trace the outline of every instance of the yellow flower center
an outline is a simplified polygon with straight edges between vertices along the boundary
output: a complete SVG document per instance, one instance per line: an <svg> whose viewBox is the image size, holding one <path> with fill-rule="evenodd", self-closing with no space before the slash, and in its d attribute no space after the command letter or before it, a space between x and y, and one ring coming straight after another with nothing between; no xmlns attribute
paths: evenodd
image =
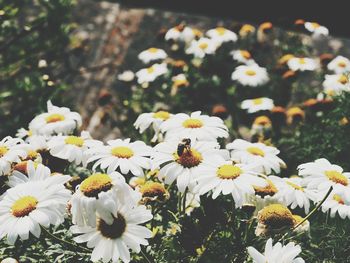
<svg viewBox="0 0 350 263"><path fill-rule="evenodd" d="M33 160L37 158L38 156L38 152L34 151L35 150L30 150L27 154L27 158L31 160Z"/></svg>
<svg viewBox="0 0 350 263"><path fill-rule="evenodd" d="M233 164L227 164L220 166L217 171L217 176L222 179L234 179L240 176L242 172L242 170L237 166L231 165Z"/></svg>
<svg viewBox="0 0 350 263"><path fill-rule="evenodd" d="M340 67L345 68L347 64L343 61L339 61L337 65Z"/></svg>
<svg viewBox="0 0 350 263"><path fill-rule="evenodd" d="M114 217L113 223L109 225L105 221L100 218L98 219L97 226L97 230L105 237L109 239L116 239L121 237L125 231L126 229L126 221L124 217L119 213L118 212L117 217L112 216Z"/></svg>
<svg viewBox="0 0 350 263"><path fill-rule="evenodd" d="M119 158L123 158L127 159L131 158L134 154L133 150L131 148L123 146L118 146L120 147L116 147L112 148L111 152L113 156L115 156Z"/></svg>
<svg viewBox="0 0 350 263"><path fill-rule="evenodd" d="M80 137L76 136L69 136L65 138L65 143L68 144L74 145L80 147L82 147L84 143L84 139Z"/></svg>
<svg viewBox="0 0 350 263"><path fill-rule="evenodd" d="M280 63L278 64L283 64L287 63L290 59L294 58L294 55L290 54L285 54L287 55L284 55L280 58L278 62Z"/></svg>
<svg viewBox="0 0 350 263"><path fill-rule="evenodd" d="M306 64L306 62L305 58L299 58L299 63L302 64Z"/></svg>
<svg viewBox="0 0 350 263"><path fill-rule="evenodd" d="M154 112L153 117L158 119L165 120L169 119L170 115L169 112L163 111L159 111L155 113Z"/></svg>
<svg viewBox="0 0 350 263"><path fill-rule="evenodd" d="M243 57L246 59L251 59L251 55L250 52L249 52L246 50L240 50L240 53L242 56Z"/></svg>
<svg viewBox="0 0 350 263"><path fill-rule="evenodd" d="M267 184L265 187L253 186L255 191L255 194L263 198L263 197L267 196L271 196L275 195L278 191L278 190L272 182L271 180L266 180Z"/></svg>
<svg viewBox="0 0 350 263"><path fill-rule="evenodd" d="M250 153L254 155L255 155L259 156L264 157L265 155L264 151L257 147L249 147L248 146L247 151Z"/></svg>
<svg viewBox="0 0 350 263"><path fill-rule="evenodd" d="M348 178L342 174L334 170L328 170L330 171L326 171L325 173L329 180L330 180L336 183L341 184L345 186L349 185L348 184Z"/></svg>
<svg viewBox="0 0 350 263"><path fill-rule="evenodd" d="M263 98L255 98L257 99L253 99L252 101L254 105L261 105L263 102Z"/></svg>
<svg viewBox="0 0 350 263"><path fill-rule="evenodd" d="M258 218L259 222L269 227L277 229L284 227L290 227L294 226L295 222L293 215L290 210L286 207L280 204L272 204L265 207L261 210L260 210L258 214Z"/></svg>
<svg viewBox="0 0 350 263"><path fill-rule="evenodd" d="M295 116L299 116L304 117L305 115L305 113L301 108L297 107L293 107L289 109L288 109L286 114L288 115L286 116L291 116L291 117Z"/></svg>
<svg viewBox="0 0 350 263"><path fill-rule="evenodd" d="M208 48L208 43L202 42L204 43L200 43L199 46L200 49L205 50Z"/></svg>
<svg viewBox="0 0 350 263"><path fill-rule="evenodd" d="M286 183L295 189L300 191L304 192L304 189L300 186L290 181L286 181Z"/></svg>
<svg viewBox="0 0 350 263"><path fill-rule="evenodd" d="M349 81L348 77L344 75L341 75L338 80L338 82L344 85L348 83Z"/></svg>
<svg viewBox="0 0 350 263"><path fill-rule="evenodd" d="M315 22L313 22L311 23L314 29L321 27L319 26L321 25Z"/></svg>
<svg viewBox="0 0 350 263"><path fill-rule="evenodd" d="M0 158L4 156L8 151L9 149L5 146L0 146Z"/></svg>
<svg viewBox="0 0 350 263"><path fill-rule="evenodd" d="M256 125L267 126L271 126L271 120L266 116L261 116L257 117L254 121L255 126Z"/></svg>
<svg viewBox="0 0 350 263"><path fill-rule="evenodd" d="M255 76L256 74L257 73L253 70L248 70L244 73L246 73L246 75L251 76Z"/></svg>
<svg viewBox="0 0 350 263"><path fill-rule="evenodd" d="M156 182L148 181L140 187L140 192L141 192L143 197L158 197L162 199L166 197L167 193L167 192L163 184Z"/></svg>
<svg viewBox="0 0 350 263"><path fill-rule="evenodd" d="M34 210L35 210L38 203L38 201L35 197L31 196L24 196L19 199L12 205L11 210L12 214L16 217L23 217L28 215Z"/></svg>
<svg viewBox="0 0 350 263"><path fill-rule="evenodd" d="M155 70L153 66L147 68L147 72L150 74L152 74Z"/></svg>
<svg viewBox="0 0 350 263"><path fill-rule="evenodd" d="M190 118L186 120L182 123L183 127L188 128L201 128L203 126L203 122L201 120L197 119Z"/></svg>
<svg viewBox="0 0 350 263"><path fill-rule="evenodd" d="M100 173L95 173L87 178L81 183L80 188L81 192L86 196L91 197L95 197L97 198L99 193L101 192L105 192L111 189L112 185L112 180L109 175Z"/></svg>
<svg viewBox="0 0 350 263"><path fill-rule="evenodd" d="M344 205L345 203L343 199L342 199L340 195L335 194L334 196L333 194L333 200L337 201L338 203Z"/></svg>
<svg viewBox="0 0 350 263"><path fill-rule="evenodd" d="M50 115L45 118L47 124L48 123L52 123L61 121L65 120L65 117L63 115L59 114L52 114Z"/></svg>
<svg viewBox="0 0 350 263"><path fill-rule="evenodd" d="M156 48L152 48L154 47L150 48L147 50L151 53L157 53L158 49Z"/></svg>
<svg viewBox="0 0 350 263"><path fill-rule="evenodd" d="M197 151L194 149L190 149L189 151L185 150L181 156L180 156L176 153L173 154L174 158L175 161L183 166L187 168L191 168L199 165L203 159L201 154Z"/></svg>
<svg viewBox="0 0 350 263"><path fill-rule="evenodd" d="M244 24L240 30L241 31L245 33L251 33L255 31L255 30L254 26L253 26L249 24L245 24L245 26Z"/></svg>
<svg viewBox="0 0 350 263"><path fill-rule="evenodd" d="M226 30L224 27L218 27L215 29L217 33L221 36L225 34Z"/></svg>

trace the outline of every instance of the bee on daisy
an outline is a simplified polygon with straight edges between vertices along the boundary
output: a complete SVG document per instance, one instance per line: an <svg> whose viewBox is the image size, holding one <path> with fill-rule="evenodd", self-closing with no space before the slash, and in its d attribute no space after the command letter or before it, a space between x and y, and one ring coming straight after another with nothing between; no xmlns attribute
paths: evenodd
<svg viewBox="0 0 350 263"><path fill-rule="evenodd" d="M251 64L253 65L242 65L237 67L234 71L231 76L232 80L238 81L241 85L255 87L260 86L265 84L269 81L269 77L266 68L261 67L256 64Z"/></svg>
<svg viewBox="0 0 350 263"><path fill-rule="evenodd" d="M273 109L274 107L274 103L272 99L263 97L258 98L245 100L241 103L241 108L247 110L248 113L254 113L260 111L269 111Z"/></svg>
<svg viewBox="0 0 350 263"><path fill-rule="evenodd" d="M82 125L82 119L80 115L76 112L71 112L69 108L63 107L54 106L49 100L47 103L47 112L38 115L31 121L29 125L29 129L35 134L46 136L50 136L60 134L66 135L71 134Z"/></svg>
<svg viewBox="0 0 350 263"><path fill-rule="evenodd" d="M163 133L165 133L165 138L166 140L174 138L191 138L206 141L215 141L219 138L228 138L228 129L220 118L201 114L201 111L197 111L190 114L190 115L183 113L176 114L161 124L160 128Z"/></svg>
<svg viewBox="0 0 350 263"><path fill-rule="evenodd" d="M277 148L270 146L264 144L259 142L257 143L252 143L241 139L237 139L232 142L226 145L226 149L230 150L232 160L236 162L247 164L255 164L258 170L263 173L270 174L273 170L276 174L280 172L281 168L285 167L286 165L282 159L277 156L280 152Z"/></svg>
<svg viewBox="0 0 350 263"><path fill-rule="evenodd" d="M167 56L166 52L162 49L152 47L150 48L145 50L141 52L138 56L139 59L145 64L147 64L151 62L152 61L159 60L163 60L168 57Z"/></svg>

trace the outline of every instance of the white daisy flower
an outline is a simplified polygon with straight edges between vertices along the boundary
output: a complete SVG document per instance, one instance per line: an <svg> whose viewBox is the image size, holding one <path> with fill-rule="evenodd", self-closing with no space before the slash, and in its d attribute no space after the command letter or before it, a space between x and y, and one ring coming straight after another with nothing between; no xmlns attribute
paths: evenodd
<svg viewBox="0 0 350 263"><path fill-rule="evenodd" d="M166 111L157 111L159 112L143 113L138 116L138 117L134 124L135 128L139 130L140 133L142 133L151 125L155 132L155 134L151 141L153 142L157 140L160 134L160 126L163 122L167 120L173 115Z"/></svg>
<svg viewBox="0 0 350 263"><path fill-rule="evenodd" d="M282 178L274 176L269 176L269 179L276 185L279 190L279 195L281 198L281 202L288 207L289 205L291 209L295 209L297 207L304 208L306 214L310 213L309 212L310 206L310 201L316 201L316 192L312 190L306 188L303 183L303 178L297 177L286 178Z"/></svg>
<svg viewBox="0 0 350 263"><path fill-rule="evenodd" d="M232 74L231 79L237 81L241 84L246 86L250 86L254 87L266 84L269 80L269 77L266 68L261 67L256 64L251 64L253 65L242 65L238 66Z"/></svg>
<svg viewBox="0 0 350 263"><path fill-rule="evenodd" d="M17 130L16 137L24 140L25 139L26 139L33 135L33 132L31 130L27 130L23 128L21 128Z"/></svg>
<svg viewBox="0 0 350 263"><path fill-rule="evenodd" d="M152 61L157 60L162 60L166 58L167 56L166 52L162 49L152 47L148 49L141 52L138 56L138 57L143 63L147 64Z"/></svg>
<svg viewBox="0 0 350 263"><path fill-rule="evenodd" d="M229 54L231 54L233 59L238 62L248 65L256 64L253 58L252 57L250 52L246 50L234 50Z"/></svg>
<svg viewBox="0 0 350 263"><path fill-rule="evenodd" d="M88 157L91 157L87 154L87 150L92 147L102 146L104 144L97 140L92 139L89 133L90 132L82 131L81 136L74 136L72 135L68 136L64 136L60 135L52 137L47 143L50 150L51 155L62 159L67 160L71 163L73 162L77 165L83 164L84 167L86 167Z"/></svg>
<svg viewBox="0 0 350 263"><path fill-rule="evenodd" d="M163 133L166 133L166 140L173 138L190 138L207 141L215 140L215 142L217 138L228 138L228 129L220 118L216 117L211 117L207 115L201 115L201 111L197 111L188 115L184 113L181 113L174 115L160 125L160 128Z"/></svg>
<svg viewBox="0 0 350 263"><path fill-rule="evenodd" d="M148 82L152 82L160 76L163 75L168 72L167 66L165 63L159 64L157 63L147 68L142 69L137 72L136 73L137 80L139 84L148 83Z"/></svg>
<svg viewBox="0 0 350 263"><path fill-rule="evenodd" d="M346 72L350 72L350 60L347 58L343 56L338 56L331 61L329 63L327 66L328 70L333 71L337 74L346 73Z"/></svg>
<svg viewBox="0 0 350 263"><path fill-rule="evenodd" d="M274 103L272 99L263 97L259 97L261 98L250 99L242 101L241 106L241 108L247 110L248 113L254 113L263 110L272 110L273 107L274 109Z"/></svg>
<svg viewBox="0 0 350 263"><path fill-rule="evenodd" d="M51 225L60 225L64 220L64 214L66 209L67 203L71 196L70 191L65 188L62 181L61 184L48 184L46 180L43 181L39 180L19 184L14 187L9 189L1 198L0 217L0 239L6 237L8 244L14 244L18 236L23 240L27 240L31 232L35 237L39 238L41 231L40 226L44 227L48 227Z"/></svg>
<svg viewBox="0 0 350 263"><path fill-rule="evenodd" d="M99 166L103 170L107 169L107 173L110 173L119 169L122 174L127 175L129 172L136 176L143 176L144 174L143 169L150 169L150 160L149 158L152 154L152 148L141 141L130 142L130 139L117 139L108 141L106 145L92 147L91 149L87 150L87 154L92 154L93 156L88 159L88 162L95 162L93 166L94 171Z"/></svg>
<svg viewBox="0 0 350 263"><path fill-rule="evenodd" d="M199 194L188 191L186 195L185 210L186 215L188 215L188 216L192 213L194 209L200 207L200 196Z"/></svg>
<svg viewBox="0 0 350 263"><path fill-rule="evenodd" d="M253 247L248 247L247 249L249 254L255 263L267 263L265 262L272 263L302 263L306 262L300 257L296 257L302 252L301 247L293 242L289 242L285 247L279 242L272 246L272 240L271 238L266 242L264 254L259 252Z"/></svg>
<svg viewBox="0 0 350 263"><path fill-rule="evenodd" d="M346 75L342 74L336 74L332 75L325 75L325 79L323 83L324 91L326 94L331 95L338 95L344 91L350 91L350 84L349 79Z"/></svg>
<svg viewBox="0 0 350 263"><path fill-rule="evenodd" d="M186 49L186 53L189 54L193 54L195 58L196 57L199 58L203 58L208 54L214 54L217 48L217 44L214 40L207 38L203 37L198 40L193 40L190 45L189 48Z"/></svg>
<svg viewBox="0 0 350 263"><path fill-rule="evenodd" d="M223 27L216 27L218 28L211 29L207 31L206 35L212 39L220 45L221 44L225 42L231 42L229 41L236 42L238 38L236 33L227 29Z"/></svg>
<svg viewBox="0 0 350 263"><path fill-rule="evenodd" d="M304 26L309 32L313 33L314 36L321 36L319 35L328 36L329 34L329 30L325 26L321 26L321 25L315 22L305 22Z"/></svg>
<svg viewBox="0 0 350 263"><path fill-rule="evenodd" d="M37 116L31 121L29 125L29 129L35 134L49 136L56 134L69 134L82 125L82 119L80 115L76 112L71 112L69 108L64 107L60 107L54 106L49 100L47 103L48 112L41 114Z"/></svg>
<svg viewBox="0 0 350 263"><path fill-rule="evenodd" d="M133 81L135 76L134 72L130 70L126 70L126 71L121 72L123 73L118 74L117 79L121 81L128 82L129 82Z"/></svg>
<svg viewBox="0 0 350 263"><path fill-rule="evenodd" d="M129 206L128 203L122 204L118 201L118 206L114 209L112 222L108 223L102 218L97 217L95 225L97 227L83 226L71 226L70 231L74 234L81 234L73 239L78 243L83 243L87 242L87 246L94 249L91 255L91 260L94 262L101 261L105 263L112 261L113 262L119 262L119 260L126 262L130 262L130 249L137 253L141 251L141 245L147 246L149 242L145 239L152 237L152 232L145 227L140 225L152 219L152 213L143 206Z"/></svg>
<svg viewBox="0 0 350 263"><path fill-rule="evenodd" d="M190 43L192 41L197 38L197 39L203 36L202 32L195 28L192 28L188 26L185 26L181 34L181 40L186 43Z"/></svg>
<svg viewBox="0 0 350 263"><path fill-rule="evenodd" d="M44 166L44 165L39 163L35 163L29 160L26 164L26 174L19 171L15 170L9 178L8 184L10 187L14 187L20 184L31 182L35 182L39 181L47 184L48 186L53 185L63 185L72 178L68 175L53 175L48 167Z"/></svg>
<svg viewBox="0 0 350 263"><path fill-rule="evenodd" d="M204 161L208 159L211 160L215 154L221 154L220 152L218 143L213 141L208 142L192 140L190 149L184 149L184 151L179 157L177 150L181 139L177 140L166 141L155 146L154 149L155 151L152 160L153 168L160 168L160 174L164 175L166 184L171 184L176 180L179 191L184 192L187 187L191 190L195 184L194 179L198 174L199 177L199 170L201 167L205 169L207 166Z"/></svg>
<svg viewBox="0 0 350 263"><path fill-rule="evenodd" d="M326 158L322 158L314 161L315 162L310 162L302 164L297 167L299 175L303 177L306 184L308 188L312 189L316 189L322 191L327 191L332 185L336 189L343 189L349 187L350 173L348 172L343 172L343 168L337 165L331 164Z"/></svg>
<svg viewBox="0 0 350 263"><path fill-rule="evenodd" d="M28 143L33 150L37 152L43 152L48 150L48 147L47 142L49 139L49 137L38 135L34 135L30 137L27 140Z"/></svg>
<svg viewBox="0 0 350 263"><path fill-rule="evenodd" d="M334 191L330 194L330 195L322 205L322 211L325 213L329 211L330 211L330 215L333 219L335 216L337 212L341 218L344 219L347 217L350 219L350 200L349 195L345 194L344 190L340 190L338 189ZM320 195L320 199L323 198Z"/></svg>
<svg viewBox="0 0 350 263"><path fill-rule="evenodd" d="M120 201L136 205L141 198L141 194L133 190L125 181L124 177L117 172L114 172L109 174L97 173L91 175L84 180L82 182L77 188L71 199L72 222L80 226L88 225L95 228L96 218L97 213L104 220L110 224L114 221L112 215Z"/></svg>
<svg viewBox="0 0 350 263"><path fill-rule="evenodd" d="M175 26L177 27L170 28L165 35L165 40L169 41L170 40L177 41L181 40L182 36L182 34L183 28L178 27L180 26Z"/></svg>
<svg viewBox="0 0 350 263"><path fill-rule="evenodd" d="M231 143L227 144L226 149L231 150L231 157L233 161L242 163L247 164L255 164L258 170L264 173L269 174L273 171L279 173L281 167L285 167L286 165L282 159L277 156L280 152L276 147L268 146L262 143L251 143L247 141L240 139L236 139Z"/></svg>
<svg viewBox="0 0 350 263"><path fill-rule="evenodd" d="M11 168L12 164L17 163L21 161L21 158L25 158L27 155L27 153L24 147L25 145L22 139L14 138L7 136L0 141L0 176L4 175L8 175L11 171Z"/></svg>
<svg viewBox="0 0 350 263"><path fill-rule="evenodd" d="M312 71L316 70L319 66L317 61L315 59L303 57L292 57L294 58L290 58L287 63L288 67L293 71Z"/></svg>
<svg viewBox="0 0 350 263"><path fill-rule="evenodd" d="M215 199L221 194L226 195L231 194L234 200L236 207L241 207L245 201L245 195L250 194L254 194L254 189L252 185L265 186L265 182L262 178L258 177L254 171L253 167L242 164L232 164L232 162L226 160L219 155L215 155L203 161L204 166L198 169L197 173L194 179L198 184L195 186L194 191L201 195L205 194L210 191L212 191L212 198Z"/></svg>

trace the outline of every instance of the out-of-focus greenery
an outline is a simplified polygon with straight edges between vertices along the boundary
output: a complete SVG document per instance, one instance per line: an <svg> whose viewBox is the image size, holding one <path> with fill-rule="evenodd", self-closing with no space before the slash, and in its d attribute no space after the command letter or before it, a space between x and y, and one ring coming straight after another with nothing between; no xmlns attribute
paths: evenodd
<svg viewBox="0 0 350 263"><path fill-rule="evenodd" d="M55 1L45 0L0 0L0 119L1 123L0 132L1 137L12 134L25 123L28 123L33 116L45 108L47 100L56 97L59 102L62 98L58 96L67 86L58 80L58 75L60 74L58 65L62 63L64 56L64 51L69 42L69 33L72 27L70 23L70 19L73 2L72 0L59 0Z"/></svg>

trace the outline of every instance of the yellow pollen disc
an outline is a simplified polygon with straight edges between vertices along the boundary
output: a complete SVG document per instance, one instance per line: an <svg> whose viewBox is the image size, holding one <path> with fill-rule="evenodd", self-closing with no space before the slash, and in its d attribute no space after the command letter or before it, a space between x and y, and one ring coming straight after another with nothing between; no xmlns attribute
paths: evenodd
<svg viewBox="0 0 350 263"><path fill-rule="evenodd" d="M343 61L340 61L340 63L339 61L337 65L340 67L345 68L347 64Z"/></svg>
<svg viewBox="0 0 350 263"><path fill-rule="evenodd" d="M261 105L263 102L263 98L255 98L257 99L253 99L252 101L254 105Z"/></svg>
<svg viewBox="0 0 350 263"><path fill-rule="evenodd" d="M157 53L158 49L156 48L150 48L147 50L151 53Z"/></svg>
<svg viewBox="0 0 350 263"><path fill-rule="evenodd" d="M333 181L333 182L341 184L345 186L349 185L348 184L348 178L342 174L334 170L328 170L330 171L326 171L325 173L329 180Z"/></svg>
<svg viewBox="0 0 350 263"><path fill-rule="evenodd" d="M69 136L65 138L65 143L68 144L74 145L80 147L82 147L84 143L84 139L80 137L76 136Z"/></svg>
<svg viewBox="0 0 350 263"><path fill-rule="evenodd" d="M251 76L255 76L256 74L257 73L253 70L248 70L244 73L246 73L246 75Z"/></svg>
<svg viewBox="0 0 350 263"><path fill-rule="evenodd" d="M246 50L240 50L240 53L242 56L243 57L246 59L251 59L251 55L250 52L249 52Z"/></svg>
<svg viewBox="0 0 350 263"><path fill-rule="evenodd" d="M338 82L344 85L348 83L349 81L348 77L344 75L341 75L338 80Z"/></svg>
<svg viewBox="0 0 350 263"><path fill-rule="evenodd" d="M305 58L299 58L299 63L302 64L306 64L306 62Z"/></svg>
<svg viewBox="0 0 350 263"><path fill-rule="evenodd" d="M271 120L266 116L261 116L257 117L254 121L255 126L256 125L267 126L271 126Z"/></svg>
<svg viewBox="0 0 350 263"><path fill-rule="evenodd" d="M291 117L299 115L299 116L304 117L305 115L305 113L301 108L297 107L293 107L289 109L288 109L286 113L288 115L286 116L291 116Z"/></svg>
<svg viewBox="0 0 350 263"><path fill-rule="evenodd" d="M181 156L180 156L176 153L173 154L174 158L175 161L183 166L187 168L191 168L199 165L203 159L201 154L197 151L195 149L191 149L188 151L189 150L185 150Z"/></svg>
<svg viewBox="0 0 350 263"><path fill-rule="evenodd" d="M19 199L12 205L11 210L12 214L16 217L23 217L28 215L34 210L35 210L38 203L38 201L35 197L31 196L24 196Z"/></svg>
<svg viewBox="0 0 350 263"><path fill-rule="evenodd" d="M65 117L63 115L59 114L52 114L50 115L45 118L47 124L48 123L52 123L61 121L65 120Z"/></svg>
<svg viewBox="0 0 350 263"><path fill-rule="evenodd" d="M165 195L167 191L166 190L163 184L156 182L148 181L140 187L140 191L144 197L154 197L158 196L161 197Z"/></svg>
<svg viewBox="0 0 350 263"><path fill-rule="evenodd" d="M221 166L220 166L217 171L217 176L222 179L234 179L240 176L242 172L242 170L238 167L230 164L226 164Z"/></svg>
<svg viewBox="0 0 350 263"><path fill-rule="evenodd" d="M119 158L123 158L127 159L131 158L134 154L133 150L131 148L123 146L118 146L120 147L116 147L112 148L111 152L112 154L113 155Z"/></svg>
<svg viewBox="0 0 350 263"><path fill-rule="evenodd" d="M112 180L109 175L100 173L95 173L87 178L82 182L80 186L80 190L85 196L92 197L97 197L100 192L105 192L112 188Z"/></svg>
<svg viewBox="0 0 350 263"><path fill-rule="evenodd" d="M299 224L304 218L298 215L293 215L293 217L295 221L295 225Z"/></svg>
<svg viewBox="0 0 350 263"><path fill-rule="evenodd" d="M4 156L8 151L9 149L5 146L0 146L0 157Z"/></svg>
<svg viewBox="0 0 350 263"><path fill-rule="evenodd" d="M222 27L218 27L215 29L217 33L221 36L225 34L226 30L226 29Z"/></svg>
<svg viewBox="0 0 350 263"><path fill-rule="evenodd" d="M310 23L312 24L313 28L315 28L315 29L320 27L320 24L319 24L315 22Z"/></svg>
<svg viewBox="0 0 350 263"><path fill-rule="evenodd" d="M300 191L304 192L304 189L300 186L290 181L286 181L286 183L295 189Z"/></svg>
<svg viewBox="0 0 350 263"><path fill-rule="evenodd" d="M155 70L153 66L147 68L147 72L150 74L154 72Z"/></svg>
<svg viewBox="0 0 350 263"><path fill-rule="evenodd" d="M283 64L287 63L290 59L294 58L294 55L290 54L285 54L287 55L284 55L280 58L278 62L280 63L278 64Z"/></svg>
<svg viewBox="0 0 350 263"><path fill-rule="evenodd" d="M335 194L334 196L333 194L333 200L337 201L339 204L343 204L344 206L345 203L343 199L342 199L340 195Z"/></svg>
<svg viewBox="0 0 350 263"><path fill-rule="evenodd" d="M265 156L264 150L263 152L260 148L256 147L248 147L247 150L248 152L254 155L260 156L263 157Z"/></svg>
<svg viewBox="0 0 350 263"><path fill-rule="evenodd" d="M199 46L200 49L204 50L208 48L208 44L204 42L202 43L200 43Z"/></svg>
<svg viewBox="0 0 350 263"><path fill-rule="evenodd" d="M153 113L153 117L158 119L165 120L169 119L170 115L169 112L163 111L159 111L155 113Z"/></svg>
<svg viewBox="0 0 350 263"><path fill-rule="evenodd" d="M261 210L260 210L258 214L258 221L269 227L274 228L291 227L295 224L295 220L292 213L291 212L288 208L280 204L272 204L265 207Z"/></svg>
<svg viewBox="0 0 350 263"><path fill-rule="evenodd" d="M31 137L33 135L33 131L32 130L28 130L28 135L27 133L28 137Z"/></svg>
<svg viewBox="0 0 350 263"><path fill-rule="evenodd" d="M274 184L273 184L271 180L266 180L267 184L265 187L253 186L255 193L255 194L261 196L259 197L272 196L278 192L278 190Z"/></svg>
<svg viewBox="0 0 350 263"><path fill-rule="evenodd" d="M240 30L241 31L247 33L251 33L255 31L255 30L254 26L253 26L249 24L245 24L245 26L244 24Z"/></svg>
<svg viewBox="0 0 350 263"><path fill-rule="evenodd" d="M203 126L203 122L200 120L198 119L194 119L190 118L186 120L182 123L183 127L188 128L201 128Z"/></svg>
<svg viewBox="0 0 350 263"><path fill-rule="evenodd" d="M31 150L27 153L27 158L32 159L30 160L35 160L33 159L37 158L38 154L38 152Z"/></svg>

